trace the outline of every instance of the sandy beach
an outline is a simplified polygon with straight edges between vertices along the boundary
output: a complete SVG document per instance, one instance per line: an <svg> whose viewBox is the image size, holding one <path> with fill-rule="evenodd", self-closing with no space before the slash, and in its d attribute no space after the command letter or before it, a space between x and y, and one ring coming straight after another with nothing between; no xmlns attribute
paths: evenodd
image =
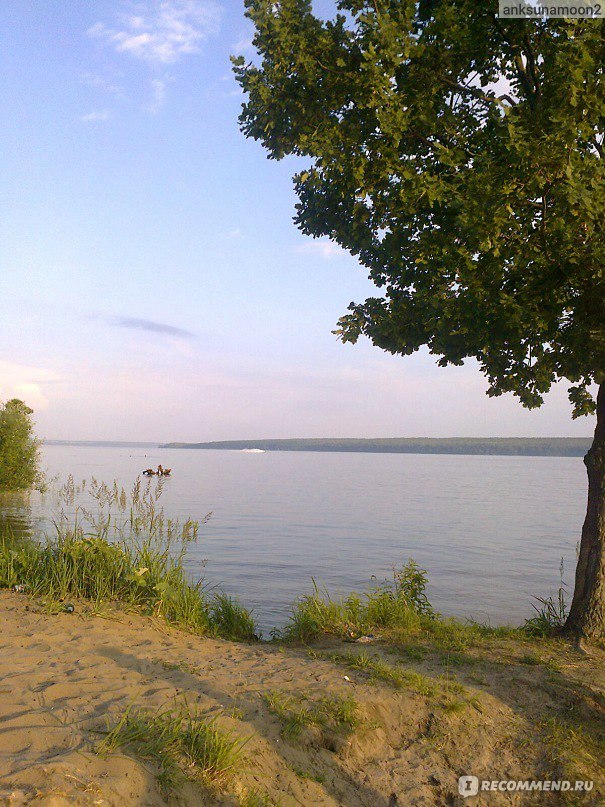
<svg viewBox="0 0 605 807"><path fill-rule="evenodd" d="M457 792L457 778L465 773L493 779L550 778L563 770L551 758L539 730L540 722L572 708L602 722L604 705L603 652L587 657L567 646L554 646L549 657L530 663L504 642L491 648L488 662L469 652L464 664L446 669L446 677L464 684L463 707L450 710L436 705L434 698L369 680L368 675L321 657L322 652L341 652L361 649L341 641L327 640L313 650L264 644L249 645L192 636L145 617L116 613L104 618L87 615L85 605L76 604L74 613L49 615L22 594L0 593L0 804L81 805L246 804L247 793L262 793L266 804L301 805L437 805L463 803ZM109 724L114 725L130 704L157 709L184 698L248 741L244 768L222 790L213 790L196 781L184 781L177 791L167 795L159 789L153 764L128 750L102 757L95 753ZM295 739L286 739L279 718L267 707L266 693L300 694L312 701L322 696L354 697L360 708L360 724L350 735L336 736L310 728ZM443 661L427 655L421 662L406 661L404 667L443 681ZM603 760L592 761L595 791L581 803L598 803L598 791L603 785ZM489 803L523 803L518 795L490 794ZM371 646L372 653L393 660L383 647ZM543 795L544 803L555 803L560 794ZM465 803L485 803L476 797Z"/></svg>

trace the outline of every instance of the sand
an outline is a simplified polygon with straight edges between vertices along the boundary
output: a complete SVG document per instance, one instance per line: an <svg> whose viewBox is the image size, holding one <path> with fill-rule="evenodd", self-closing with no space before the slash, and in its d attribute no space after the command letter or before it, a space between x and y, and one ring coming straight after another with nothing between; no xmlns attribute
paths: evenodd
<svg viewBox="0 0 605 807"><path fill-rule="evenodd" d="M271 644L248 645L187 635L147 617L117 613L110 619L89 615L86 607L77 603L75 613L49 615L24 595L0 592L0 804L93 805L237 804L252 787L283 805L365 805L373 807L458 804L457 780L463 773L494 779L540 778L556 769L538 735L540 719L570 708L565 692L577 709L587 709L587 719L603 719L603 652L589 658L566 647L556 651L562 672L554 673L547 666L524 663L506 643L494 650L489 664L478 659L444 670L464 684L474 701L453 714L437 708L431 698L370 681L365 673L345 669L332 661L315 658L306 649L281 648ZM159 790L153 765L128 752L102 757L95 753L107 724L115 723L130 703L156 709L176 699L186 698L248 741L245 768L223 791L209 791L201 782L188 782L169 796ZM269 709L263 695L271 690L310 696L351 695L361 706L362 725L336 743L311 730L290 741L284 738L280 721ZM560 796L536 797L530 802L512 794L491 794L463 802L474 804L559 803ZM436 678L444 673L443 658L431 657L406 665ZM323 642L323 649L344 652L363 649L334 640ZM605 791L601 789L583 802L597 804ZM594 774L602 788L602 768L595 764ZM386 653L382 646L369 646L371 652Z"/></svg>

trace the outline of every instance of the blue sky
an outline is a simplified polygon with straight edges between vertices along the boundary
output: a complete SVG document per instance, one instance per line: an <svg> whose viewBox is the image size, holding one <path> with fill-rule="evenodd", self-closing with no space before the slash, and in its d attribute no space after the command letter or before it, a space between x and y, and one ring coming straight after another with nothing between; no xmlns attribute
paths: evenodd
<svg viewBox="0 0 605 807"><path fill-rule="evenodd" d="M250 54L251 33L240 2L83 0L24 0L0 4L0 23L3 33L0 141L2 197L0 216L0 398L18 395L35 407L39 433L47 438L177 440L312 436L578 435L591 432L591 421L571 421L564 386L554 391L541 411L528 413L510 395L493 401L483 394L487 385L474 365L439 370L425 353L404 359L387 355L367 343L342 346L330 332L350 301L365 299L373 288L355 260L330 243L304 238L292 223L295 200L291 180L296 161L269 162L260 146L240 135L237 120L242 98L230 72L229 54Z"/></svg>

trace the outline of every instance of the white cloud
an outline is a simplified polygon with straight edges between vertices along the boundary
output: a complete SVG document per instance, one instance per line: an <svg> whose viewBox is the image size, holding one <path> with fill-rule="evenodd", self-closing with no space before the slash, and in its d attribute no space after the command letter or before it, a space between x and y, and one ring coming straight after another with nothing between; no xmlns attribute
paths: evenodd
<svg viewBox="0 0 605 807"><path fill-rule="evenodd" d="M100 122L105 121L111 118L112 114L111 110L106 109L102 110L94 110L89 113L84 114L79 117L82 122Z"/></svg>
<svg viewBox="0 0 605 807"><path fill-rule="evenodd" d="M244 36L232 45L231 49L235 56L242 55L246 53L249 53L255 50L253 43L252 35Z"/></svg>
<svg viewBox="0 0 605 807"><path fill-rule="evenodd" d="M53 372L43 368L38 368L0 360L0 401L5 401L14 398L19 398L35 410L48 409L49 402L44 390L44 386L49 383L54 383L60 379Z"/></svg>
<svg viewBox="0 0 605 807"><path fill-rule="evenodd" d="M328 260L334 257L340 257L347 254L338 244L326 239L317 239L308 241L297 248L298 252L316 255Z"/></svg>
<svg viewBox="0 0 605 807"><path fill-rule="evenodd" d="M119 84L102 76L92 73L87 73L82 76L82 83L89 87L95 88L112 96L117 99L122 100L125 98L125 92L123 87Z"/></svg>
<svg viewBox="0 0 605 807"><path fill-rule="evenodd" d="M150 102L144 106L144 110L154 115L160 111L164 104L166 97L167 85L174 80L171 76L165 76L162 78L158 78L152 79L150 83L152 94L152 98Z"/></svg>
<svg viewBox="0 0 605 807"><path fill-rule="evenodd" d="M116 27L109 26L102 22L97 23L88 30L89 35L98 38L112 46L117 52L128 54L135 58L153 64L170 64L178 61L184 56L199 52L201 45L211 36L218 32L221 10L219 5L212 0L154 0L137 6L141 13L120 15Z"/></svg>

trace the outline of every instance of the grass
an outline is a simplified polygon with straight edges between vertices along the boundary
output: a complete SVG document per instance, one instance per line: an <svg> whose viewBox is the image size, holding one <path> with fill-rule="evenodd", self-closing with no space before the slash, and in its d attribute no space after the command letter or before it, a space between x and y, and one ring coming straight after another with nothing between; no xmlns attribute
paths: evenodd
<svg viewBox="0 0 605 807"><path fill-rule="evenodd" d="M210 607L210 620L220 635L228 639L253 641L259 639L255 623L250 612L244 608L232 598L219 592L214 597Z"/></svg>
<svg viewBox="0 0 605 807"><path fill-rule="evenodd" d="M602 763L605 758L605 735L602 728L589 732L585 726L575 726L565 720L551 718L542 722L539 727L551 762L556 768L553 774L553 778L564 778L571 781L578 781L589 782L593 780L595 771ZM571 792L564 795L567 803L580 804L586 804L586 795Z"/></svg>
<svg viewBox="0 0 605 807"><path fill-rule="evenodd" d="M537 604L532 604L536 615L525 621L524 630L527 635L534 637L548 637L553 636L560 632L565 624L568 612L567 601L567 592L564 582L564 558L560 560L560 583L556 600L552 596L547 598L539 597L534 598Z"/></svg>
<svg viewBox="0 0 605 807"><path fill-rule="evenodd" d="M305 769L298 766L291 766L291 770L300 778L310 780L322 784L325 782L325 776L322 774L313 773L313 772Z"/></svg>
<svg viewBox="0 0 605 807"><path fill-rule="evenodd" d="M420 673L391 666L380 658L365 653L357 654L327 654L325 657L350 669L363 672L369 675L371 682L383 681L398 689L409 689L421 695L428 696L436 694L437 688L434 682L426 676Z"/></svg>
<svg viewBox="0 0 605 807"><path fill-rule="evenodd" d="M161 492L161 482L154 489L138 480L129 493L116 485L108 486L95 480L78 488L70 478L60 493L64 508L54 522L54 532L38 541L16 537L6 529L0 536L0 588L12 588L46 600L46 609L61 610L60 604L69 598L91 601L98 610L105 603L114 603L162 618L169 623L193 633L219 635L232 640L252 641L259 637L251 613L231 598L221 593L209 592L201 580L193 583L184 569L186 550L197 540L199 524L190 520L182 524L177 520L167 519L158 503ZM92 503L88 508L74 502L87 494Z"/></svg>
<svg viewBox="0 0 605 807"><path fill-rule="evenodd" d="M222 785L239 770L244 759L243 747L247 741L236 737L231 733L219 728L215 719L208 720L184 703L171 708L153 713L130 706L113 728L108 728L107 734L97 750L99 755L106 755L122 748L130 749L138 756L155 764L158 769L158 781L164 790L171 790L181 778L200 779L207 784Z"/></svg>
<svg viewBox="0 0 605 807"><path fill-rule="evenodd" d="M445 618L434 612L425 595L427 574L411 560L399 569L394 569L393 579L362 594L354 593L345 598L333 599L327 591L321 591L315 582L312 594L301 597L294 603L289 623L279 637L287 642L309 643L325 634L353 640L369 633L401 647L401 651L411 658L420 659L425 652L422 642L430 642L431 647L449 654L458 653L491 639L512 638L525 639L529 635L522 629L507 627L493 627L472 622L462 623L455 619Z"/></svg>
<svg viewBox="0 0 605 807"><path fill-rule="evenodd" d="M287 641L309 642L323 634L330 634L353 638L378 629L403 629L409 632L420 628L423 619L429 619L433 613L425 594L427 580L426 573L411 560L400 569L394 569L393 580L374 587L362 595L352 594L345 599L333 600L327 591L321 592L314 580L314 593L299 598L293 607L289 625L284 629L283 638Z"/></svg>
<svg viewBox="0 0 605 807"><path fill-rule="evenodd" d="M270 711L277 715L283 725L283 734L286 738L293 739L299 736L304 727L314 726L336 732L349 733L362 722L358 714L358 705L354 699L349 697L333 696L315 700L299 695L291 695L281 692L274 691L266 694L264 698Z"/></svg>
<svg viewBox="0 0 605 807"><path fill-rule="evenodd" d="M257 788L246 790L246 792L239 798L239 807L276 807L277 803L269 797L269 795L261 791Z"/></svg>

